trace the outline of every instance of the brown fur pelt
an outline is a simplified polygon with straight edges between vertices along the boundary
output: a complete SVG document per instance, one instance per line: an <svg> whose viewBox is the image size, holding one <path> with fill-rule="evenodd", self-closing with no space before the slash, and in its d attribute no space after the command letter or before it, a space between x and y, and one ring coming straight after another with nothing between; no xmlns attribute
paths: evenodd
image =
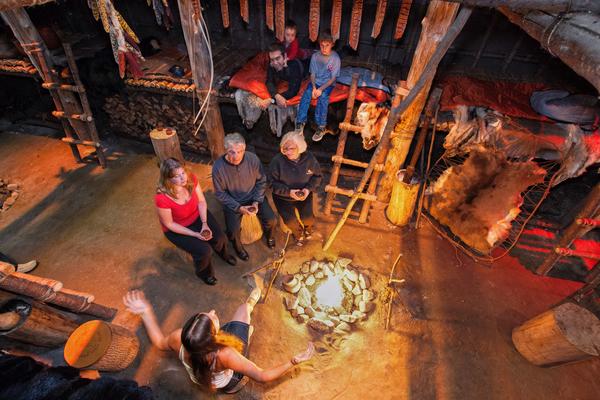
<svg viewBox="0 0 600 400"><path fill-rule="evenodd" d="M331 16L331 28L330 26L331 33L334 39L335 40L339 39L342 14L342 0L333 0Z"/></svg>
<svg viewBox="0 0 600 400"><path fill-rule="evenodd" d="M446 226L466 244L482 253L487 254L493 248L507 238L513 221L519 213L522 200L521 193L532 185L543 182L546 171L532 161L514 162L506 160L504 152L489 149L483 146L478 146L473 148L464 164L451 167L440 176L433 186L433 197L430 211L437 221Z"/></svg>
<svg viewBox="0 0 600 400"><path fill-rule="evenodd" d="M389 109L381 105L374 103L362 103L357 112L355 119L355 124L362 127L361 135L364 149L369 150L376 146L379 142L388 119Z"/></svg>

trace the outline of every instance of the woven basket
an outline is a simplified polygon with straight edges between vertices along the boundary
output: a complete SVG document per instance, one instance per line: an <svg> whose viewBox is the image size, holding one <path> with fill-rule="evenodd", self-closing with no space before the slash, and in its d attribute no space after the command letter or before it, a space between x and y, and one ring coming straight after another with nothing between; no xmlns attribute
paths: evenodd
<svg viewBox="0 0 600 400"><path fill-rule="evenodd" d="M240 239L242 244L249 244L259 240L262 237L263 233L262 227L258 218L257 215L249 215L243 214L241 222L241 234Z"/></svg>
<svg viewBox="0 0 600 400"><path fill-rule="evenodd" d="M119 371L127 368L137 355L139 348L139 343L137 337L130 331L122 327L104 322L105 321L93 320L85 323L75 330L68 340L64 351L65 359L69 365L77 368L96 369L100 371Z"/></svg>

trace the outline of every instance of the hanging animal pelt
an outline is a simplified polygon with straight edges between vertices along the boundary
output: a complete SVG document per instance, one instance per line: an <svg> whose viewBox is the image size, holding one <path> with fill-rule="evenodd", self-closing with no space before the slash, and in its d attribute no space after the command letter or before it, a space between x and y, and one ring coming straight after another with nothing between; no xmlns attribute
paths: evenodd
<svg viewBox="0 0 600 400"><path fill-rule="evenodd" d="M135 78L139 78L143 76L140 66L140 62L144 59L138 46L139 39L120 14L115 8L111 0L88 0L88 5L92 11L93 15L96 20L101 20L104 30L109 33L111 45L115 61L119 66L119 73L121 78L124 78L127 67Z"/></svg>
<svg viewBox="0 0 600 400"><path fill-rule="evenodd" d="M266 12L266 24L268 28L272 31L274 31L274 15L273 0L266 0L266 4L265 8Z"/></svg>
<svg viewBox="0 0 600 400"><path fill-rule="evenodd" d="M362 14L363 0L354 0L351 17L351 23L349 37L349 44L352 49L357 50L358 45L360 37L360 29Z"/></svg>
<svg viewBox="0 0 600 400"><path fill-rule="evenodd" d="M169 31L173 24L173 17L167 0L147 0L147 4L152 7L156 18L157 24L165 27Z"/></svg>
<svg viewBox="0 0 600 400"><path fill-rule="evenodd" d="M242 19L245 23L249 23L249 0L240 0L240 12Z"/></svg>
<svg viewBox="0 0 600 400"><path fill-rule="evenodd" d="M331 25L330 29L333 39L335 40L339 39L340 33L340 29L342 14L342 0L333 0L332 8Z"/></svg>
<svg viewBox="0 0 600 400"><path fill-rule="evenodd" d="M404 33L407 23L412 3L412 0L402 0L402 2L399 13L396 25L394 36L394 40L400 40Z"/></svg>
<svg viewBox="0 0 600 400"><path fill-rule="evenodd" d="M375 16L375 20L371 36L373 39L377 38L380 33L382 25L384 20L386 9L387 4L387 0L378 0L376 12Z"/></svg>
<svg viewBox="0 0 600 400"><path fill-rule="evenodd" d="M320 20L320 0L310 0L309 19L309 39L314 42L318 39Z"/></svg>
<svg viewBox="0 0 600 400"><path fill-rule="evenodd" d="M224 28L228 28L230 24L229 12L228 5L228 0L220 0L221 12L222 16L222 20Z"/></svg>
<svg viewBox="0 0 600 400"><path fill-rule="evenodd" d="M285 0L276 0L275 7L275 21L276 37L280 42L284 42L285 19Z"/></svg>

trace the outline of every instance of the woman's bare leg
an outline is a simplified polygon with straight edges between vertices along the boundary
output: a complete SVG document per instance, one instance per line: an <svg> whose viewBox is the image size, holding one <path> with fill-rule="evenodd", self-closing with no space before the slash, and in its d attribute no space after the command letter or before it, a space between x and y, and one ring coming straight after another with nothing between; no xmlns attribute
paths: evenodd
<svg viewBox="0 0 600 400"><path fill-rule="evenodd" d="M232 321L238 321L250 324L251 318L251 314L256 304L259 300L261 295L261 289L255 288L251 293L246 302L239 306L232 317Z"/></svg>

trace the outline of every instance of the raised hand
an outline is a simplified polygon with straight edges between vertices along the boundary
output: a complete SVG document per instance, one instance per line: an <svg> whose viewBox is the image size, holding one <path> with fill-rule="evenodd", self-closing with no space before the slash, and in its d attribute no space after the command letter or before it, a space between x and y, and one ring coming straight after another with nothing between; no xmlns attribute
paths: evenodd
<svg viewBox="0 0 600 400"><path fill-rule="evenodd" d="M127 309L132 313L140 315L150 310L152 307L142 291L138 290L132 290L127 293L123 298L123 302Z"/></svg>
<svg viewBox="0 0 600 400"><path fill-rule="evenodd" d="M313 357L315 349L313 342L309 342L307 348L304 352L297 354L292 358L292 364L298 364L307 361Z"/></svg>

